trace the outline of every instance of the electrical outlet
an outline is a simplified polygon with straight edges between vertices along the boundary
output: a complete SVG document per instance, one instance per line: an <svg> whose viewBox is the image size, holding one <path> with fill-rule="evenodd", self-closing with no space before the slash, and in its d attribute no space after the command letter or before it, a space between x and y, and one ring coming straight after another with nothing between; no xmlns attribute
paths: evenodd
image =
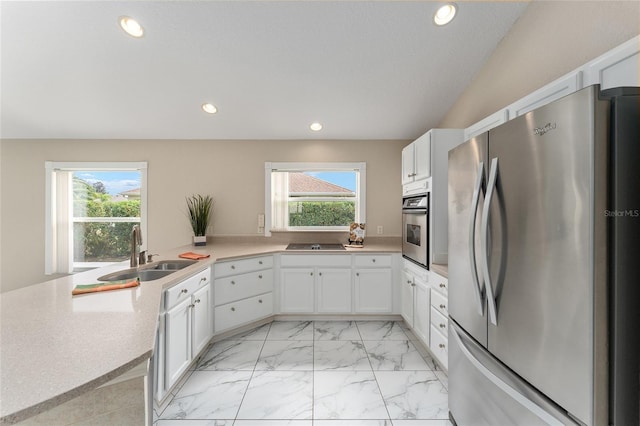
<svg viewBox="0 0 640 426"><path fill-rule="evenodd" d="M383 226L377 226L377 234L383 234Z"/></svg>

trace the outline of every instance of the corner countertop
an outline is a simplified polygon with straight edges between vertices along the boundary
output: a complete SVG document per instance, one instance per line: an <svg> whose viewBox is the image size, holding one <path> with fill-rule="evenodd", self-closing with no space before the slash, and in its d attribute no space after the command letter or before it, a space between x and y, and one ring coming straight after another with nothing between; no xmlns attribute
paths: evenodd
<svg viewBox="0 0 640 426"><path fill-rule="evenodd" d="M212 255L164 278L142 283L139 287L108 292L71 296L71 291L76 285L96 283L99 276L129 267L128 261L81 273L37 284L0 294L0 424L16 423L66 402L113 379L150 358L153 353L162 291L218 261L285 251L286 243L268 238L241 237L237 238L215 238L205 247L182 246L162 253L156 260L177 258L178 254L189 251ZM363 248L347 248L346 253L401 252L400 238L369 238Z"/></svg>
<svg viewBox="0 0 640 426"><path fill-rule="evenodd" d="M436 273L442 276L443 277L448 278L448 265L446 264L440 264L432 263L431 266L431 270Z"/></svg>

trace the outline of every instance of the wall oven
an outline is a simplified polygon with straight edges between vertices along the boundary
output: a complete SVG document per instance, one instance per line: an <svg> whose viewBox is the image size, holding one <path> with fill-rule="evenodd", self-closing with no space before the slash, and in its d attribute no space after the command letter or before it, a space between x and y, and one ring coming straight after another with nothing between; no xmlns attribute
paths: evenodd
<svg viewBox="0 0 640 426"><path fill-rule="evenodd" d="M402 216L402 235L403 239L402 248L402 256L428 269L429 269L429 233L428 229L429 221L429 194L418 196L403 198Z"/></svg>

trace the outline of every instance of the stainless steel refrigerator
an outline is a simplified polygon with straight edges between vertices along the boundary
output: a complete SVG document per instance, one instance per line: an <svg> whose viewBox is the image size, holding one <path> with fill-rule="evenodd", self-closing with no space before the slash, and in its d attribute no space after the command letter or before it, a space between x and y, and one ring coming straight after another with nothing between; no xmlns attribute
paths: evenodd
<svg viewBox="0 0 640 426"><path fill-rule="evenodd" d="M448 184L449 208L449 418L459 425L535 425L539 424L636 425L640 423L639 392L640 372L640 92L638 88L611 89L600 93L599 86L591 86L512 120L449 151Z"/></svg>

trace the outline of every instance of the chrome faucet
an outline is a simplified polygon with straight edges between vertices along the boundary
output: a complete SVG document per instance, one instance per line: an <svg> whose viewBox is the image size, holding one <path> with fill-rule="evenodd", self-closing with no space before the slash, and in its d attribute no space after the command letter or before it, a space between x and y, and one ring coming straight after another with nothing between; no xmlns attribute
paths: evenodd
<svg viewBox="0 0 640 426"><path fill-rule="evenodd" d="M130 265L132 267L137 267L139 263L139 259L140 247L142 244L142 239L141 230L139 225L134 225L131 232L131 242Z"/></svg>

